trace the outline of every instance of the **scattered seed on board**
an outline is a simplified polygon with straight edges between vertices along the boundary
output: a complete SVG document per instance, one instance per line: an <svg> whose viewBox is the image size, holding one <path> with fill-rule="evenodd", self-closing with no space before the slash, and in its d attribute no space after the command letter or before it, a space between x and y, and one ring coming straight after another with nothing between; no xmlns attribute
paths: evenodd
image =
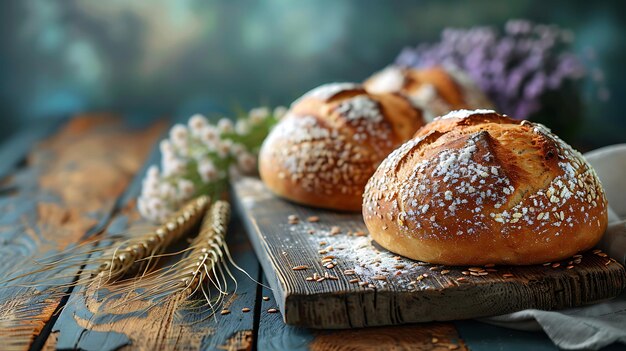
<svg viewBox="0 0 626 351"><path fill-rule="evenodd" d="M354 279L350 279L349 282L350 283L355 284L353 283L358 283L359 281L359 279L357 278L352 278Z"/></svg>
<svg viewBox="0 0 626 351"><path fill-rule="evenodd" d="M438 343L439 339L435 337L434 336L431 340L432 343L434 344Z"/></svg>
<svg viewBox="0 0 626 351"><path fill-rule="evenodd" d="M230 311L227 309L225 309L220 312L221 315L225 315L230 314Z"/></svg>
<svg viewBox="0 0 626 351"><path fill-rule="evenodd" d="M299 218L295 215L290 215L289 214L288 219L289 224L298 224L299 222Z"/></svg>
<svg viewBox="0 0 626 351"><path fill-rule="evenodd" d="M305 270L309 268L309 266L305 265L298 265L300 266L296 266L292 267L292 270L296 271Z"/></svg>
<svg viewBox="0 0 626 351"><path fill-rule="evenodd" d="M341 233L341 231L340 227L336 226L332 226L330 231L330 235L336 235L340 233Z"/></svg>
<svg viewBox="0 0 626 351"><path fill-rule="evenodd" d="M271 299L267 296L263 296L262 298L264 301L268 301Z"/></svg>
<svg viewBox="0 0 626 351"><path fill-rule="evenodd" d="M468 275L471 273L468 271L462 271L461 273L464 275Z"/></svg>
<svg viewBox="0 0 626 351"><path fill-rule="evenodd" d="M510 273L509 273L502 274L502 277L505 278L509 278L514 277L514 275Z"/></svg>
<svg viewBox="0 0 626 351"><path fill-rule="evenodd" d="M549 262L547 262L542 265L544 266L549 266L553 263Z"/></svg>
<svg viewBox="0 0 626 351"><path fill-rule="evenodd" d="M467 279L463 277L460 277L456 279L456 281L463 282L463 281L467 281Z"/></svg>
<svg viewBox="0 0 626 351"><path fill-rule="evenodd" d="M354 236L360 237L362 236L366 236L367 234L365 232L361 231L356 231L355 233L354 231Z"/></svg>
<svg viewBox="0 0 626 351"><path fill-rule="evenodd" d="M317 216L311 216L307 218L307 221L312 223L319 222L320 218Z"/></svg>
<svg viewBox="0 0 626 351"><path fill-rule="evenodd" d="M595 249L591 252L594 254L597 254L603 251L599 249Z"/></svg>
<svg viewBox="0 0 626 351"><path fill-rule="evenodd" d="M387 279L388 278L382 275L376 275L372 277L372 279L382 281L386 281Z"/></svg>
<svg viewBox="0 0 626 351"><path fill-rule="evenodd" d="M248 311L249 313L251 309L246 307L244 307L243 309L242 307L242 312L247 313Z"/></svg>
<svg viewBox="0 0 626 351"><path fill-rule="evenodd" d="M449 271L451 270L442 270L440 273L443 275L445 275L451 272Z"/></svg>
<svg viewBox="0 0 626 351"><path fill-rule="evenodd" d="M559 263L555 263L551 265L552 268L556 268L560 267L561 264Z"/></svg>
<svg viewBox="0 0 626 351"><path fill-rule="evenodd" d="M266 311L269 313L276 313L279 311L275 308L271 308Z"/></svg>
<svg viewBox="0 0 626 351"><path fill-rule="evenodd" d="M471 267L467 269L471 272L481 272L486 270L480 267Z"/></svg>
<svg viewBox="0 0 626 351"><path fill-rule="evenodd" d="M574 268L574 266L573 265L569 265L565 268L569 270L570 269Z"/></svg>

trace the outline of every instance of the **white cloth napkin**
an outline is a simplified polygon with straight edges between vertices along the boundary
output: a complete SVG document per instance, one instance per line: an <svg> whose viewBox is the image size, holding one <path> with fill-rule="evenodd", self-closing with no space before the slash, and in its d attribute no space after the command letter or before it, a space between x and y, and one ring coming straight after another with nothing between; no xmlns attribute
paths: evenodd
<svg viewBox="0 0 626 351"><path fill-rule="evenodd" d="M616 342L626 343L626 291L613 300L593 305L557 311L546 311L531 309L500 316L482 319L480 320L488 323L520 330L543 330L552 341L560 348L571 350L577 350L598 349ZM598 247L622 264L626 264L626 144L618 144L593 151L585 154L585 158L595 169L604 187L609 204L609 226Z"/></svg>

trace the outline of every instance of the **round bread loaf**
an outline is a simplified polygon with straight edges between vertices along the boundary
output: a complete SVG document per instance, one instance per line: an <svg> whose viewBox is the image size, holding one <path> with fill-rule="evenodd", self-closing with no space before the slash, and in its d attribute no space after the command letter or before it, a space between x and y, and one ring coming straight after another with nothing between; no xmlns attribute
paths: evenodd
<svg viewBox="0 0 626 351"><path fill-rule="evenodd" d="M493 105L485 95L465 73L458 69L451 67L438 66L419 69L389 66L366 80L364 84L367 91L374 93L386 93L399 92L404 94L425 111L425 121L430 122L434 117L443 115L453 110L464 109L493 108Z"/></svg>
<svg viewBox="0 0 626 351"><path fill-rule="evenodd" d="M607 226L607 202L601 185L594 171L580 154L540 124L515 120L488 110L459 110L437 119L417 132L413 139L405 143L386 158L369 181L364 192L363 213L365 222L374 240L391 251L410 258L439 264L456 265L509 264L516 265L536 264L564 259L594 246L602 236Z"/></svg>
<svg viewBox="0 0 626 351"><path fill-rule="evenodd" d="M410 138L424 124L421 111L412 105L408 99L398 94L369 94L359 84L347 83L333 83L318 87L294 102L287 113L265 140L260 151L259 162L260 176L268 188L280 196L302 204L338 210L360 211L363 191L367 181L384 158L399 145Z"/></svg>

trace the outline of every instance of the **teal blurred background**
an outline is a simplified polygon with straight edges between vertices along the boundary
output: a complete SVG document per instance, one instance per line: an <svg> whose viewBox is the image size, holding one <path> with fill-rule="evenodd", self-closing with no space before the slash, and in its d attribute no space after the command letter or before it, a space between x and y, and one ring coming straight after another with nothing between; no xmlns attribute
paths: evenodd
<svg viewBox="0 0 626 351"><path fill-rule="evenodd" d="M582 128L569 141L584 149L626 141L625 95L626 71L623 66L626 62L626 1L354 1L310 0L220 1L174 0L131 1L113 0L103 1L69 0L65 1L23 0L1 2L0 7L0 95L1 141L19 128L36 123L38 119L61 117L84 111L109 111L148 118L190 115L194 113L228 113L236 107L248 108L260 104L287 104L310 88L330 81L360 81L392 61L403 47L437 40L442 29L447 26L500 25L512 18L526 18L538 22L553 23L572 30L576 34L575 51L588 54L591 47L597 64L604 72L611 98L605 102L590 100Z"/></svg>

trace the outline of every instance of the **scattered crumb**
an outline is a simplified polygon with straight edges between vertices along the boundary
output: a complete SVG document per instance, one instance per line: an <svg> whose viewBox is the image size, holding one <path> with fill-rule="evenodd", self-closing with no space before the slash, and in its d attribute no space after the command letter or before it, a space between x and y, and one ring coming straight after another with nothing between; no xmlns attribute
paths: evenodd
<svg viewBox="0 0 626 351"><path fill-rule="evenodd" d="M317 216L311 216L307 218L307 221L311 223L319 222L320 218Z"/></svg>

